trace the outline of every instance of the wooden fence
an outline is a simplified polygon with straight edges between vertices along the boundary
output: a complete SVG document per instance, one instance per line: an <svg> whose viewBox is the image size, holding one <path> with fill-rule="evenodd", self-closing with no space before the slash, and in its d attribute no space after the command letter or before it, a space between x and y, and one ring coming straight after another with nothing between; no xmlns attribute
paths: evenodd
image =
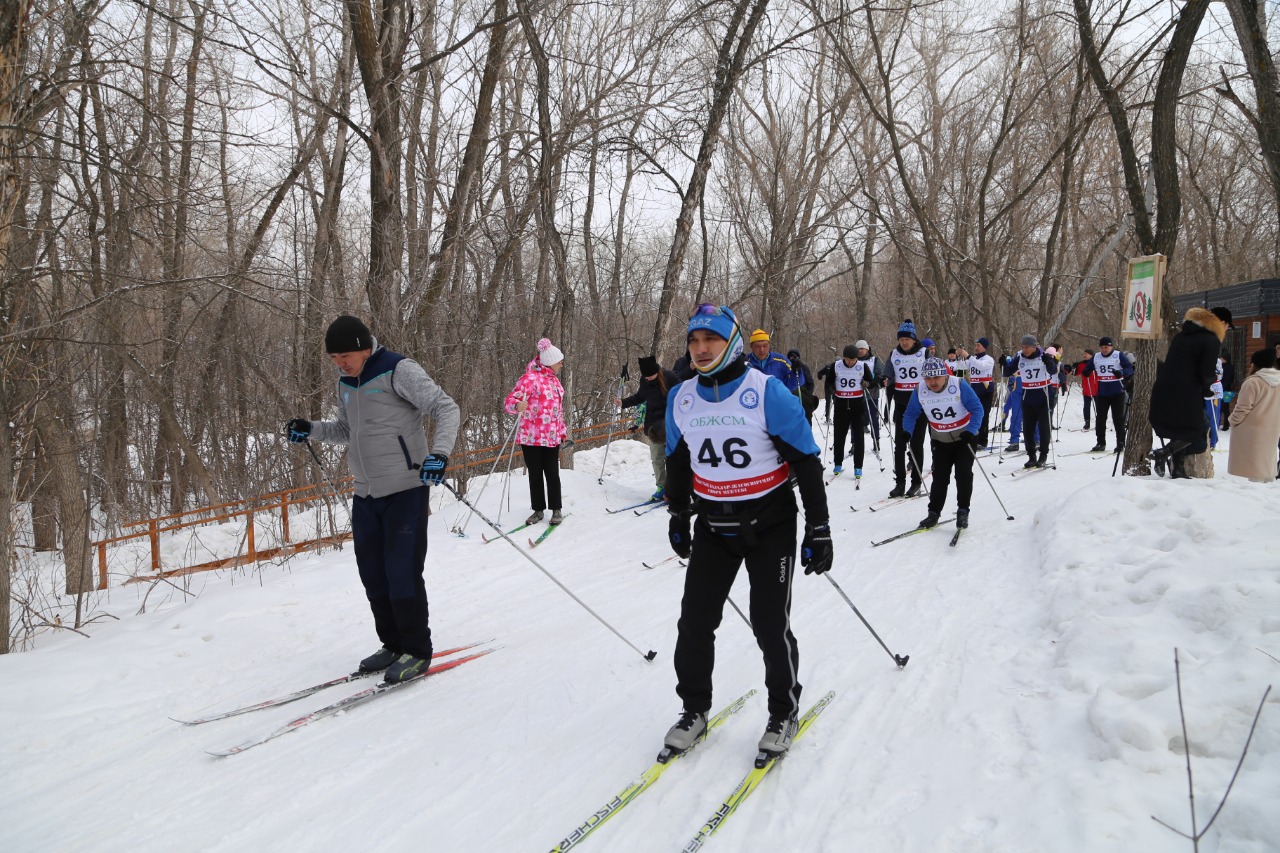
<svg viewBox="0 0 1280 853"><path fill-rule="evenodd" d="M126 583L178 576L216 569L239 566L337 544L352 537L350 533L334 531L331 535L293 541L290 528L290 513L301 507L320 502L333 493L327 485L313 484L296 488L213 506L201 507L155 518L128 523L124 527L138 530L92 543L97 555L99 590L107 589L107 548L147 538L150 549L150 574L129 576ZM161 535L184 529L227 522L244 517L246 526L243 553L192 565L165 567L162 562ZM571 432L575 449L630 434L623 427L633 422L628 418L578 428ZM496 462L503 447L491 446L465 453L450 465L450 471L484 468ZM281 534L280 544L265 548L257 548L254 518L264 514L279 518ZM336 482L345 495L351 491L347 486L353 478L347 477Z"/></svg>

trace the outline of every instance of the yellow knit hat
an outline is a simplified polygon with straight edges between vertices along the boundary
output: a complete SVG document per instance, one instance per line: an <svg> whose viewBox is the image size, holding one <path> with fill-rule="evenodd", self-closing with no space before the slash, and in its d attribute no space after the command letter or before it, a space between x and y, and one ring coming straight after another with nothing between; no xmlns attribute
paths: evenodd
<svg viewBox="0 0 1280 853"><path fill-rule="evenodd" d="M761 329L756 329L750 334L749 343L753 344L757 342L770 342L770 335Z"/></svg>

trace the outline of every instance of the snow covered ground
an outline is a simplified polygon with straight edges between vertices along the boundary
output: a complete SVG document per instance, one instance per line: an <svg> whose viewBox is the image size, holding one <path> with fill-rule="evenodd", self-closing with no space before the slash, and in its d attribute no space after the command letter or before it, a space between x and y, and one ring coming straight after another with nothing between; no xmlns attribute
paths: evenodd
<svg viewBox="0 0 1280 853"><path fill-rule="evenodd" d="M482 544L483 522L473 517L464 540L447 533L459 516L452 498L436 502L427 582L437 648L493 638L500 649L486 658L234 757L208 755L369 684L338 687L288 706L195 727L168 720L226 709L339 675L376 647L350 549L303 556L261 572L261 583L219 572L193 577L194 599L158 587L138 616L144 585L112 589L101 606L121 619L92 625L89 639L66 632L43 635L33 651L0 658L0 849L8 851L362 850L547 851L648 766L679 709L671 663L683 572L674 561L649 571L640 564L668 557L665 513L607 515L653 490L646 447L623 441L609 449L606 483L598 485L603 449L580 453L564 479L568 521L532 555L656 662L642 660L505 543ZM1111 457L1063 456L1057 470L1010 478L1025 457L984 463L1014 520L1008 522L981 476L975 484L973 526L953 549L948 526L873 549L869 542L911 528L924 514L923 500L868 512L892 485L869 452L861 491L845 476L828 488L837 558L833 576L894 653L911 655L901 671L823 577L797 576L792 613L807 701L834 689L836 701L709 846L721 850L848 851L1187 851L1192 846L1152 819L1189 831L1187 780L1174 674L1174 648L1179 649L1199 826L1203 827L1230 779L1265 687L1280 680L1280 487L1251 484L1221 473L1212 482L1111 478ZM766 717L760 657L747 626L728 608L718 639L717 707L754 686L761 690L742 711L581 847L586 851L680 850L749 767ZM1280 694L1272 691L1230 800L1202 842L1203 851L1280 850ZM526 484L516 477L504 527L525 515ZM1092 433L1062 432L1059 455L1089 448ZM496 485L480 502L487 515L499 511ZM745 606L745 574L732 596ZM1081 425L1076 398L1066 426Z"/></svg>

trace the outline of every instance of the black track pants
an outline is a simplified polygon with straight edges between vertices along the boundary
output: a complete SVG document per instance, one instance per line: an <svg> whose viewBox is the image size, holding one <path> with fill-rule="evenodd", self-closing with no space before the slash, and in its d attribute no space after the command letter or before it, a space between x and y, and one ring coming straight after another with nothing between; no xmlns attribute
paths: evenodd
<svg viewBox="0 0 1280 853"><path fill-rule="evenodd" d="M560 472L559 445L552 447L529 445L520 445L529 478L531 501L531 508L536 511L546 510L549 506L552 511L562 509Z"/></svg>
<svg viewBox="0 0 1280 853"><path fill-rule="evenodd" d="M686 710L706 713L712 708L712 676L715 658L715 633L721 622L725 603L744 556L750 584L749 616L764 662L769 714L782 717L797 712L802 687L798 681L798 647L789 622L791 594L797 544L794 516L757 534L756 543L747 549L739 536L727 537L713 532L699 519L695 529L691 556L686 573L674 660L678 693Z"/></svg>
<svg viewBox="0 0 1280 853"><path fill-rule="evenodd" d="M1100 395L1095 397L1096 416L1095 429L1098 444L1105 444L1107 412L1110 412L1112 422L1116 435L1117 446L1122 446L1125 442L1125 427L1124 423L1125 409L1125 394L1120 393L1112 395Z"/></svg>
<svg viewBox="0 0 1280 853"><path fill-rule="evenodd" d="M923 472L916 466L923 466L925 429L921 428L909 437L902 426L906 408L911 398L911 392L902 392L894 391L894 435L895 439L894 444L895 484L899 486L905 485L907 472L910 470L912 486L922 482ZM906 455L908 444L911 450L911 461L909 469Z"/></svg>
<svg viewBox="0 0 1280 853"><path fill-rule="evenodd" d="M848 400L837 400L835 404L834 439L834 465L842 465L845 456L847 435L852 431L854 459L854 467L859 469L863 467L865 451L865 436L862 429L867 420L865 397Z"/></svg>
<svg viewBox="0 0 1280 853"><path fill-rule="evenodd" d="M957 509L969 510L973 486L973 469L974 457L969 445L963 442L948 442L932 441L932 469L933 477L930 492L928 511L940 515L945 504L953 469L957 488Z"/></svg>

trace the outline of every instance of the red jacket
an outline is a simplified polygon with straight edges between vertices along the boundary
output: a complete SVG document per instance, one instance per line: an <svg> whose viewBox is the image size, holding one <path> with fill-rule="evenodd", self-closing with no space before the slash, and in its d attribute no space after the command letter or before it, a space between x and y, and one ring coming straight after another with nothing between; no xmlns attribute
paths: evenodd
<svg viewBox="0 0 1280 853"><path fill-rule="evenodd" d="M1084 367L1087 361L1081 361L1076 364L1073 371L1077 376L1081 377L1081 384L1082 392L1085 397L1093 397L1097 395L1098 379L1096 372L1092 372L1086 376L1084 373Z"/></svg>

